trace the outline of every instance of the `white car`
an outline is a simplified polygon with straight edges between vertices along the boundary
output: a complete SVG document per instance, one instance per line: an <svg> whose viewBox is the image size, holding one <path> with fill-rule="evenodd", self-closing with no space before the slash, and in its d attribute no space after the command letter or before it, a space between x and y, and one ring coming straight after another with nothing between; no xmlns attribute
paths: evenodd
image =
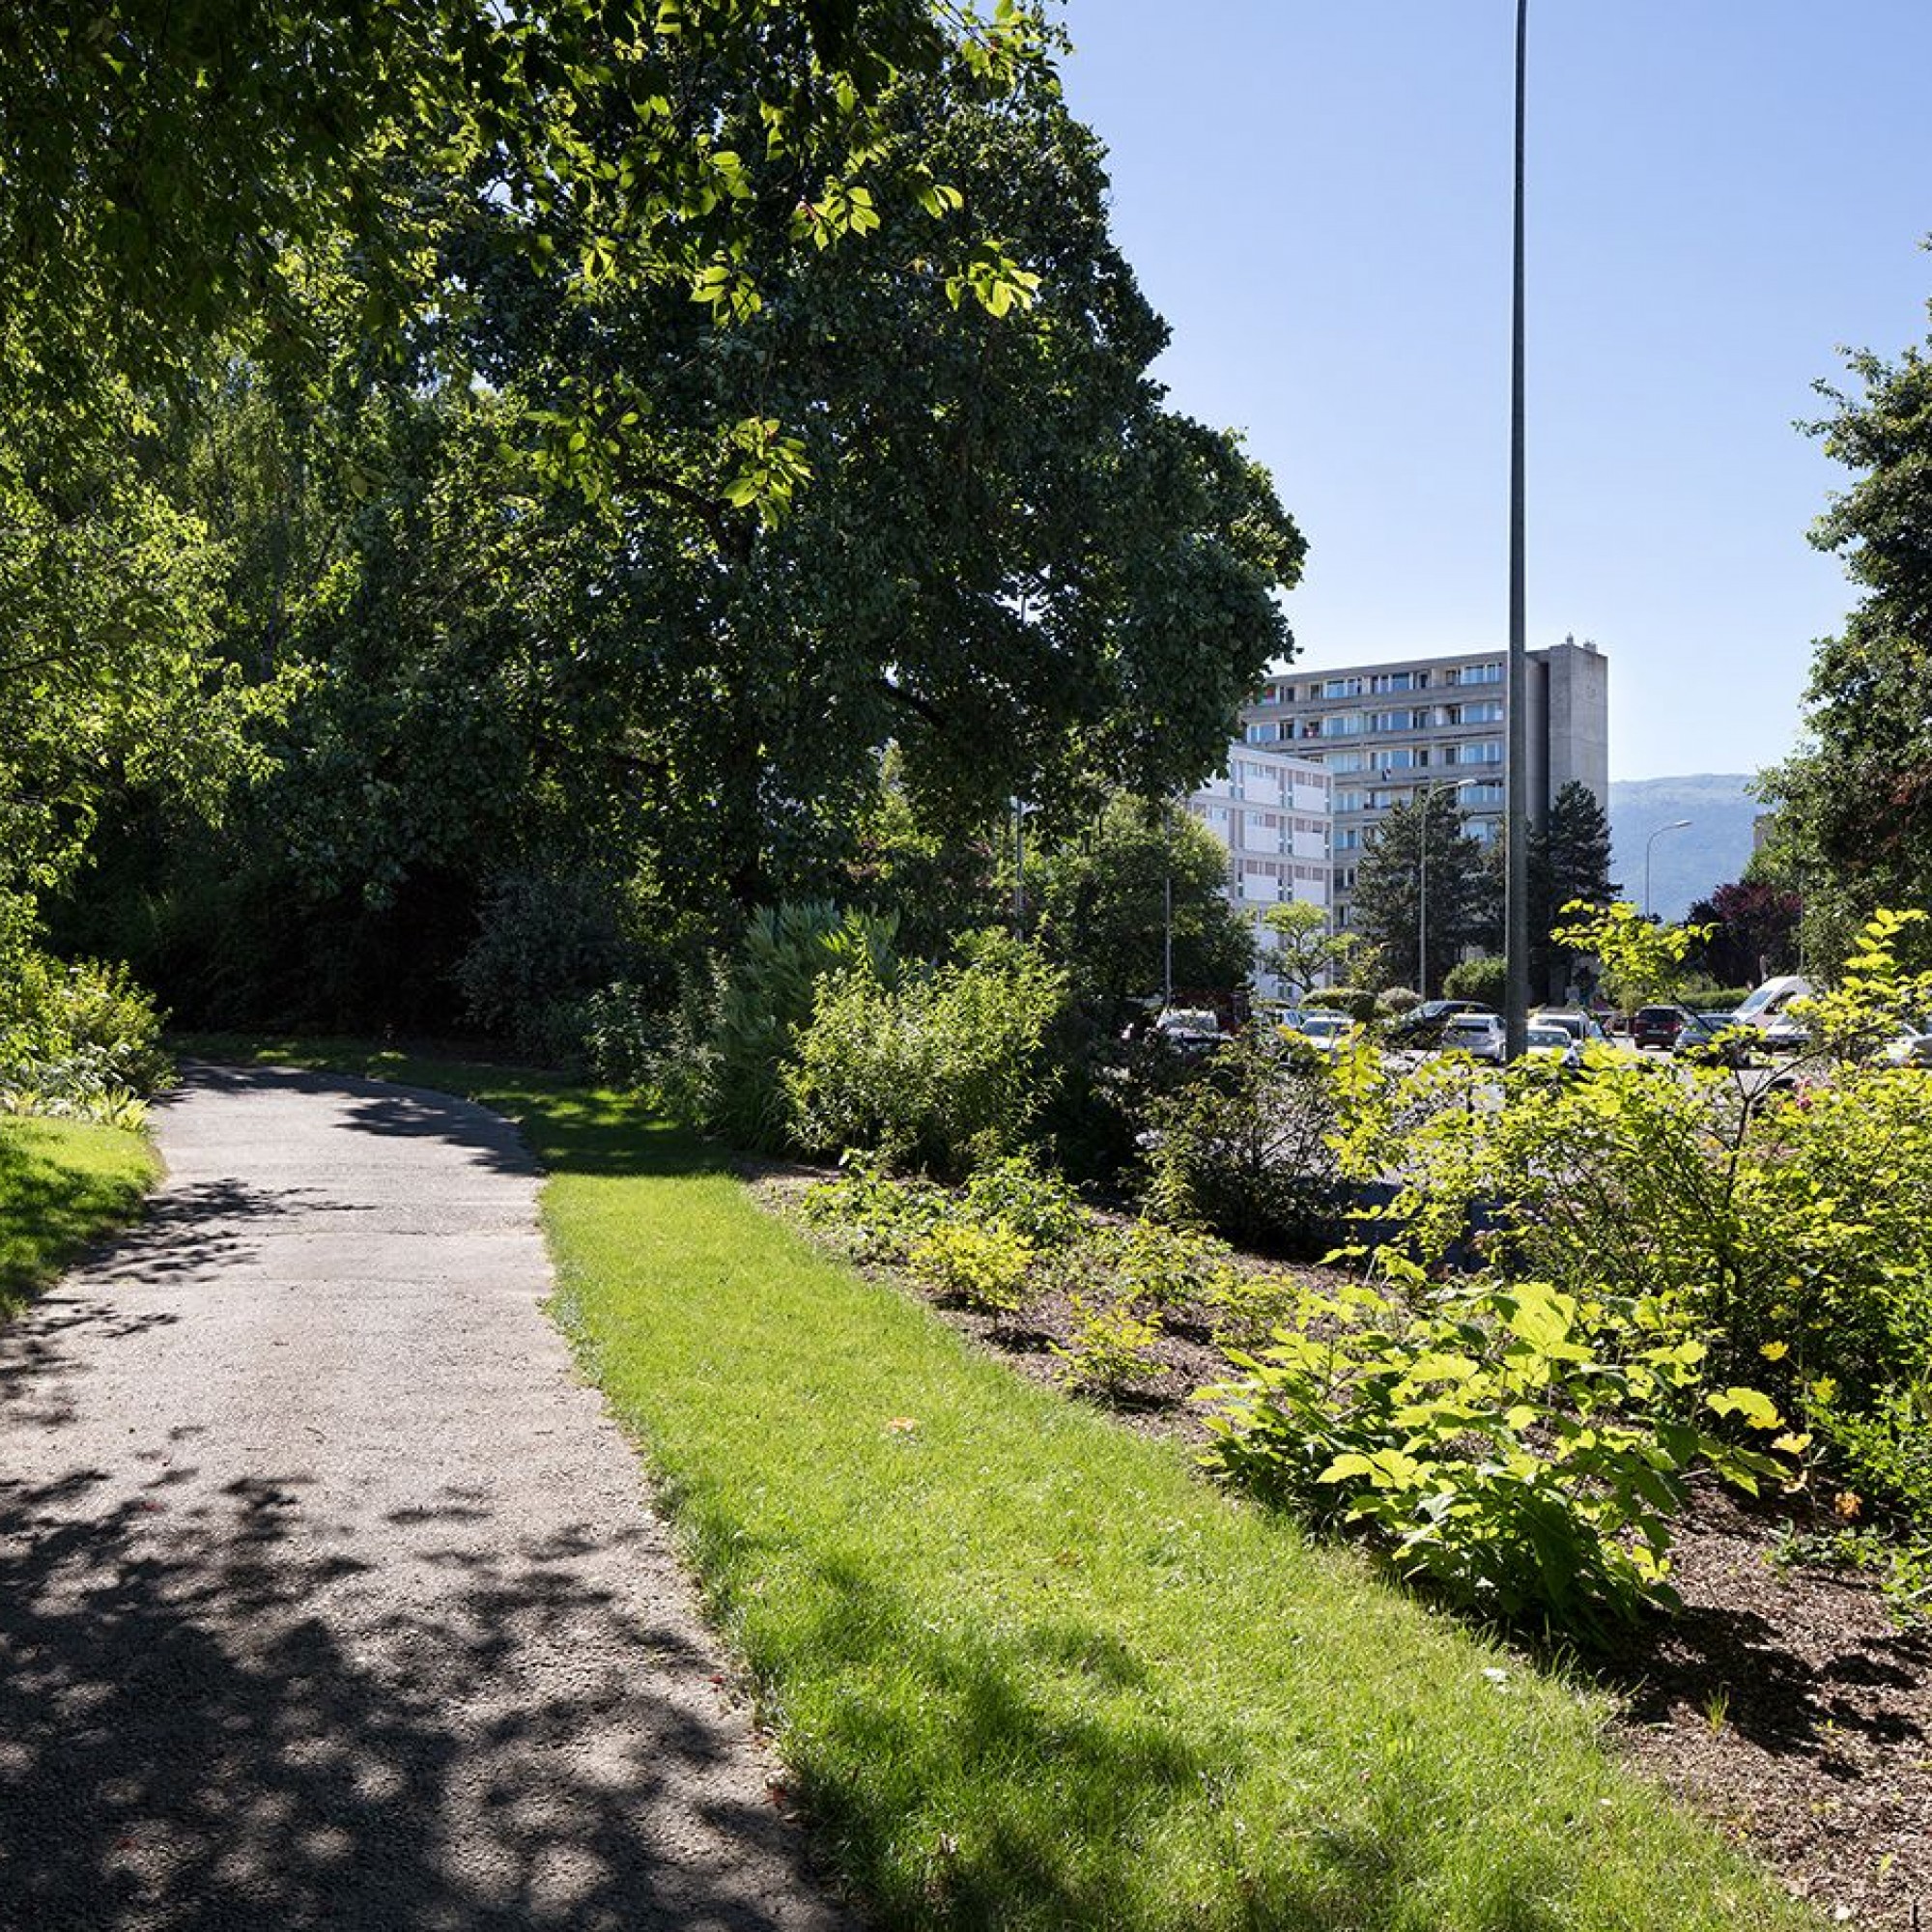
<svg viewBox="0 0 1932 1932"><path fill-rule="evenodd" d="M1504 1062L1506 1048L1506 1035L1501 1017L1493 1013L1465 1012L1451 1016L1444 1025L1441 1037L1441 1050L1466 1053L1479 1060L1499 1065Z"/></svg>

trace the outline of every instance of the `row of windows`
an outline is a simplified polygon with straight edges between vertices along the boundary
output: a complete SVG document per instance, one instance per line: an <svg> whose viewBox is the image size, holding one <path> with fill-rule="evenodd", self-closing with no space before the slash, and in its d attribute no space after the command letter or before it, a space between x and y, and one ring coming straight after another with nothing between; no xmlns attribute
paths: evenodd
<svg viewBox="0 0 1932 1932"><path fill-rule="evenodd" d="M1299 721L1299 734L1302 739L1343 737L1364 734L1417 731L1501 722L1504 714L1502 701L1492 699L1451 705L1385 711L1326 713Z"/></svg>
<svg viewBox="0 0 1932 1932"><path fill-rule="evenodd" d="M1436 689L1504 682L1505 667L1500 661L1426 669L1406 670L1314 679L1307 682L1272 683L1264 689L1261 701L1272 704L1431 690L1433 678Z"/></svg>

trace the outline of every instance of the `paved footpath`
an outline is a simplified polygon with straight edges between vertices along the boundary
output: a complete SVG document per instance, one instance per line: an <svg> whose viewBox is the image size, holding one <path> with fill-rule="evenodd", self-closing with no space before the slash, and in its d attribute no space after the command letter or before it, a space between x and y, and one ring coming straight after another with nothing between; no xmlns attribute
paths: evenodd
<svg viewBox="0 0 1932 1932"><path fill-rule="evenodd" d="M747 1722L728 1705L686 1586L647 1508L638 1465L538 1305L551 1282L534 1212L536 1172L511 1127L483 1110L435 1094L338 1077L202 1068L154 1117L170 1176L148 1222L0 1332L0 1925L8 1932L470 1932L470 1928L723 1928L724 1932L827 1932L847 1922L808 1878Z"/></svg>

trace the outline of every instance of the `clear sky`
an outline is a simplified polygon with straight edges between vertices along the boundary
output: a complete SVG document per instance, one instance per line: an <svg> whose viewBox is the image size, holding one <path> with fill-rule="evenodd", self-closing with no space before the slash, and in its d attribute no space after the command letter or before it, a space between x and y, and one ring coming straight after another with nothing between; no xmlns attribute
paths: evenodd
<svg viewBox="0 0 1932 1932"><path fill-rule="evenodd" d="M1926 336L1932 222L1932 3L1907 0L1530 0L1527 435L1529 644L1594 638L1610 656L1612 778L1757 770L1793 746L1813 639L1835 630L1853 597L1838 562L1807 545L1806 529L1846 475L1792 425L1821 410L1812 382L1843 377L1842 344L1893 355ZM1111 148L1115 233L1175 337L1157 371L1185 412L1244 431L1310 541L1308 571L1288 604L1301 661L1318 666L1506 642L1510 185L1515 4L1496 0L1063 0L1067 100Z"/></svg>

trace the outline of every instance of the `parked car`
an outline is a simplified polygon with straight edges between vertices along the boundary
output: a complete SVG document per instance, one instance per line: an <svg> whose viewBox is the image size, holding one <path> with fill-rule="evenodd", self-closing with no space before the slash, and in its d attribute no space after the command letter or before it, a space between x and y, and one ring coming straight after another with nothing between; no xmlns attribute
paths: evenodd
<svg viewBox="0 0 1932 1932"><path fill-rule="evenodd" d="M1154 1037L1171 1048L1188 1058L1202 1057L1219 1045L1223 1037L1216 1013L1210 1009L1171 1009L1160 1012L1154 1023Z"/></svg>
<svg viewBox="0 0 1932 1932"><path fill-rule="evenodd" d="M1639 1049L1655 1047L1668 1048L1673 1046L1682 1025L1690 1016L1684 1008L1670 1005L1653 1005L1640 1008L1633 1016L1631 1034L1634 1044Z"/></svg>
<svg viewBox="0 0 1932 1932"><path fill-rule="evenodd" d="M1355 1028L1355 1022L1346 1013L1314 1009L1299 1011L1293 1023L1284 1022L1281 1029L1285 1037L1332 1059Z"/></svg>
<svg viewBox="0 0 1932 1932"><path fill-rule="evenodd" d="M1441 1030L1440 1042L1442 1050L1467 1053L1476 1059L1499 1065L1504 1062L1506 1051L1506 1036L1501 1017L1486 1009L1456 1013L1448 1017Z"/></svg>
<svg viewBox="0 0 1932 1932"><path fill-rule="evenodd" d="M1608 1044L1608 1037L1601 1024L1593 1014L1576 1009L1540 1009L1529 1013L1528 1020L1531 1027L1553 1026L1562 1029L1578 1048L1590 1043Z"/></svg>
<svg viewBox="0 0 1932 1932"><path fill-rule="evenodd" d="M1525 1035L1524 1059L1538 1070L1565 1075L1580 1072L1582 1065L1582 1047L1570 1030L1547 1018L1532 1016Z"/></svg>
<svg viewBox="0 0 1932 1932"><path fill-rule="evenodd" d="M1686 1013L1673 1043L1673 1054L1692 1063L1739 1067L1756 1064L1761 1041L1755 1028L1737 1022L1733 1014L1717 1012L1713 1013Z"/></svg>
<svg viewBox="0 0 1932 1932"><path fill-rule="evenodd" d="M1439 1044L1448 1021L1461 1014L1493 1014L1493 1009L1478 1002L1467 1000L1436 999L1423 1002L1390 1023L1386 1035L1391 1045L1412 1047L1429 1047Z"/></svg>

